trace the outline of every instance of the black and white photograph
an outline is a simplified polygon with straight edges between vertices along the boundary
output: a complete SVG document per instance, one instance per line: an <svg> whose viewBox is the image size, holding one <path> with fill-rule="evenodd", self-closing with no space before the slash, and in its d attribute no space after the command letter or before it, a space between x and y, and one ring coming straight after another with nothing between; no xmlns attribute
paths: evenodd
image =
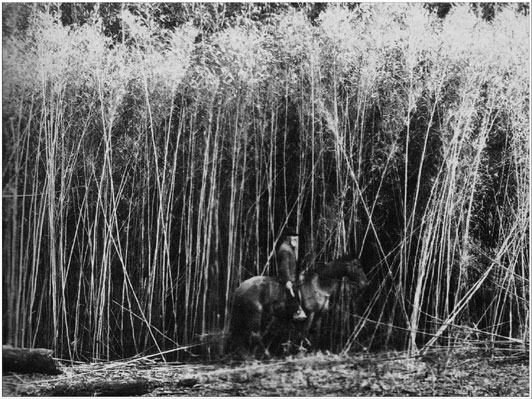
<svg viewBox="0 0 532 399"><path fill-rule="evenodd" d="M94 396L247 397L530 397L530 161L531 139L530 2L196 2L2 2L2 397L90 397Z"/></svg>

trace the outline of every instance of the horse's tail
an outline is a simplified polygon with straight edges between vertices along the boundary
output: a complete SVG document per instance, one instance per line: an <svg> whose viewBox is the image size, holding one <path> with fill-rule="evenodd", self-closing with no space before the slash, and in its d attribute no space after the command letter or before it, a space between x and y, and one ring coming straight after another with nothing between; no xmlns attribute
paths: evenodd
<svg viewBox="0 0 532 399"><path fill-rule="evenodd" d="M246 339L248 331L246 327L247 321L246 317L245 304L241 297L235 295L235 298L230 316L229 329L226 335L225 346L228 353L233 353L242 349L246 344L247 339Z"/></svg>
<svg viewBox="0 0 532 399"><path fill-rule="evenodd" d="M229 327L225 335L225 339L224 352L227 355L233 355L240 350L244 345L246 341L245 336L245 331L241 327L245 322L244 313L240 309L240 307L233 305L233 309L230 314Z"/></svg>

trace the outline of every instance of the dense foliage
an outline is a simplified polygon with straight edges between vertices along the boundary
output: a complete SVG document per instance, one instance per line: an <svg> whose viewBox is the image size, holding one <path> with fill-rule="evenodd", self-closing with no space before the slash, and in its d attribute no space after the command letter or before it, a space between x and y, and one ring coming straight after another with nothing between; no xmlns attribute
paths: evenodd
<svg viewBox="0 0 532 399"><path fill-rule="evenodd" d="M89 359L116 358L144 352L195 351L227 327L231 294L242 280L256 274L274 274L273 251L286 224L297 226L302 237L302 266L350 253L360 254L372 285L363 294L345 285L322 331L325 347L336 350L360 347L414 347L437 342L449 343L464 331L493 340L521 340L529 335L529 9L517 4L497 8L488 18L472 6L456 4L448 9L413 4L307 5L267 4L111 4L3 5L3 339L15 345L52 347L62 357Z"/></svg>

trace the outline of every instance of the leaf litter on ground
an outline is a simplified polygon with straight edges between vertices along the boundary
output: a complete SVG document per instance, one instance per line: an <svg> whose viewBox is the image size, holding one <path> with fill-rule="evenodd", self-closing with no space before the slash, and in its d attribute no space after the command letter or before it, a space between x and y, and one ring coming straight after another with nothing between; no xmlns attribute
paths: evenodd
<svg viewBox="0 0 532 399"><path fill-rule="evenodd" d="M528 356L522 356L519 361L504 361L478 353L472 353L467 356L447 356L442 364L436 364L421 357L409 357L405 353L387 352L388 353L339 355L321 353L300 355L262 361L233 361L221 363L168 364L153 362L149 364L116 362L86 364L62 367L63 374L53 378L41 375L29 375L9 374L3 376L3 394L10 396L91 396L97 395L116 396L242 396L455 396L530 396Z"/></svg>

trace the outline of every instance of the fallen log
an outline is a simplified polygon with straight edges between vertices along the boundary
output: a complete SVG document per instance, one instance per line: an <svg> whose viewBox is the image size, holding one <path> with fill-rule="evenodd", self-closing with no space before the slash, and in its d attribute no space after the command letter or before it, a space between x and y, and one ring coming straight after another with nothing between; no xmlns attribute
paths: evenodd
<svg viewBox="0 0 532 399"><path fill-rule="evenodd" d="M161 385L159 382L151 382L144 379L140 379L136 381L99 381L75 383L69 382L59 384L52 388L45 390L44 396L78 397L105 396L123 397L126 396L139 396L148 394Z"/></svg>
<svg viewBox="0 0 532 399"><path fill-rule="evenodd" d="M52 357L52 350L40 348L35 348L31 349L27 348L16 348L9 345L3 345L2 350L2 359L3 373L8 372L14 372L27 374L32 373L38 373L54 375L61 374L61 372L57 367L55 362Z"/></svg>

